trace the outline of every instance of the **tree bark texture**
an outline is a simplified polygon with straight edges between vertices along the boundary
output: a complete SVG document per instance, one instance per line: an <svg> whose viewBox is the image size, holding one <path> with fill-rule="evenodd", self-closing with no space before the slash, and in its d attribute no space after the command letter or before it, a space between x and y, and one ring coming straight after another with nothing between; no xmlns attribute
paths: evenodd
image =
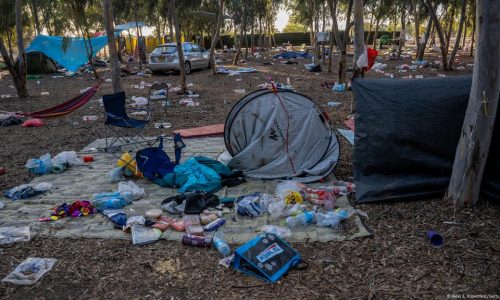
<svg viewBox="0 0 500 300"><path fill-rule="evenodd" d="M117 93L123 91L121 80L121 75L120 64L118 58L118 54L115 36L114 32L112 0L103 0L102 2L104 13L104 19L106 32L108 41L108 45L110 58L111 71L112 81L113 93Z"/></svg>

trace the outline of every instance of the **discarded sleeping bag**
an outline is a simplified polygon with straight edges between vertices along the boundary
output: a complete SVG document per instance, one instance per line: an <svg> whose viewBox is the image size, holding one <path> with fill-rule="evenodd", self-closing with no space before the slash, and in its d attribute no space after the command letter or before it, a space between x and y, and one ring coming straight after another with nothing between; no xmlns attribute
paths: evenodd
<svg viewBox="0 0 500 300"><path fill-rule="evenodd" d="M187 160L182 164L175 166L174 171L165 175L163 178L163 186L180 187L179 192L183 193L189 191L197 191L214 192L220 189L222 185L221 182L221 176L212 168L205 163L213 160L201 157L194 157ZM217 162L209 162L212 166Z"/></svg>
<svg viewBox="0 0 500 300"><path fill-rule="evenodd" d="M275 234L267 233L258 236L236 249L234 256L234 268L239 271L273 283L277 281L291 269L299 264L302 260L300 255L287 243L279 238Z"/></svg>
<svg viewBox="0 0 500 300"><path fill-rule="evenodd" d="M182 142L180 135L176 134L174 138L175 152L175 162L172 162L167 154L163 150L163 137L158 138L160 142L158 147L151 147L143 149L137 152L136 157L137 166L144 176L158 184L163 186L163 182L162 180L165 175L174 171L175 166L179 163L181 155L181 150L184 145Z"/></svg>

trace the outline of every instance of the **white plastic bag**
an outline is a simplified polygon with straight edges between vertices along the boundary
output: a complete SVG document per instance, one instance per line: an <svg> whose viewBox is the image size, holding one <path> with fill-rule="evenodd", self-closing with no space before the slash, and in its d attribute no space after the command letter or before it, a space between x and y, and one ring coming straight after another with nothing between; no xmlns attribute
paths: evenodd
<svg viewBox="0 0 500 300"><path fill-rule="evenodd" d="M107 177L109 182L112 183L120 181L125 179L123 173L123 167L117 167L108 172Z"/></svg>
<svg viewBox="0 0 500 300"><path fill-rule="evenodd" d="M133 195L133 199L135 200L139 200L140 198L144 196L145 192L144 188L141 188L136 184L132 181L127 181L129 182L120 182L118 186L118 192L121 194L130 193Z"/></svg>
<svg viewBox="0 0 500 300"><path fill-rule="evenodd" d="M52 162L51 156L48 152L47 154L41 156L40 158L36 159L29 159L26 164L25 166L30 172L35 174L37 175L41 175L50 173L52 168L53 163Z"/></svg>
<svg viewBox="0 0 500 300"><path fill-rule="evenodd" d="M33 187L34 189L34 190L42 192L50 190L52 187L52 183L44 182L42 182L37 184Z"/></svg>
<svg viewBox="0 0 500 300"><path fill-rule="evenodd" d="M52 258L27 258L2 280L2 282L9 282L15 284L20 284L27 285L32 284L39 280L42 276L51 270L57 260Z"/></svg>
<svg viewBox="0 0 500 300"><path fill-rule="evenodd" d="M368 57L367 48L368 47L364 46L364 50L362 55L360 55L357 61L357 66L360 70L361 69L365 67L368 67Z"/></svg>
<svg viewBox="0 0 500 300"><path fill-rule="evenodd" d="M71 166L76 165L81 165L82 161L79 160L75 151L63 151L55 156L53 159L53 163L56 164L67 164Z"/></svg>
<svg viewBox="0 0 500 300"><path fill-rule="evenodd" d="M292 236L292 232L291 232L290 228L286 227L282 227L273 225L266 225L260 230L263 232L267 233L271 233L283 239L288 237Z"/></svg>
<svg viewBox="0 0 500 300"><path fill-rule="evenodd" d="M28 226L24 226L22 227L0 227L0 245L3 244L10 244L18 242L22 242L29 241L30 239L30 227Z"/></svg>

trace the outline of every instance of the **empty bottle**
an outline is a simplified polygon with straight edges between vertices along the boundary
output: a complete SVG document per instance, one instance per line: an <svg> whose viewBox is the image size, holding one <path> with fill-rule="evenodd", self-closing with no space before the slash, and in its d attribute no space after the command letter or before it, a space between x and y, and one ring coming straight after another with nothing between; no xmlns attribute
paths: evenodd
<svg viewBox="0 0 500 300"><path fill-rule="evenodd" d="M204 226L204 230L210 232L210 231L214 231L225 224L226 220L221 218L219 218Z"/></svg>
<svg viewBox="0 0 500 300"><path fill-rule="evenodd" d="M94 200L92 200L92 204L97 208L104 209L117 209L122 208L132 202L128 194L127 193L121 194L117 192L112 193L103 193L94 195Z"/></svg>
<svg viewBox="0 0 500 300"><path fill-rule="evenodd" d="M286 225L290 227L295 226L305 225L313 223L315 220L315 214L312 210L308 212L304 212L299 214L295 216L288 217L285 222Z"/></svg>
<svg viewBox="0 0 500 300"><path fill-rule="evenodd" d="M229 245L224 238L222 233L217 231L213 238L213 243L215 247L222 256L225 257L229 256L231 253L231 249Z"/></svg>
<svg viewBox="0 0 500 300"><path fill-rule="evenodd" d="M330 211L326 213L318 213L317 216L317 226L325 227L329 226L332 227L337 225L343 220L347 218L348 218L349 214L346 210L337 209L334 211Z"/></svg>
<svg viewBox="0 0 500 300"><path fill-rule="evenodd" d="M184 234L181 241L183 245L190 245L200 247L208 247L211 245L212 241L210 238L201 236L197 236L188 234Z"/></svg>

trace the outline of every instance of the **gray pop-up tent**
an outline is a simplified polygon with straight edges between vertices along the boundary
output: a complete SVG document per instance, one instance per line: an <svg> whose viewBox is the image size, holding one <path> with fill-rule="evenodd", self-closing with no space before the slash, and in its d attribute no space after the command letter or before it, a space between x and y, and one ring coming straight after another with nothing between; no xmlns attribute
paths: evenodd
<svg viewBox="0 0 500 300"><path fill-rule="evenodd" d="M226 147L233 157L229 165L244 172L249 177L265 179L288 178L304 182L311 182L319 180L329 175L333 170L338 160L339 154L339 145L328 117L324 111L308 97L291 91L280 90L276 93L270 90L259 90L245 96L232 108L226 120L224 132Z"/></svg>
<svg viewBox="0 0 500 300"><path fill-rule="evenodd" d="M56 63L52 59L41 52L37 51L30 51L26 53L26 65L28 74L39 74L52 73L56 73L58 70ZM19 60L18 58L16 61L15 67L18 68Z"/></svg>
<svg viewBox="0 0 500 300"><path fill-rule="evenodd" d="M453 76L455 77L419 79L356 79L353 85L357 114L355 123L354 172L356 187L356 202L361 203L394 200L424 199L432 197L442 197L449 183L453 162L466 112L472 81L472 76ZM481 189L482 197L500 202L500 120L498 112Z"/></svg>

